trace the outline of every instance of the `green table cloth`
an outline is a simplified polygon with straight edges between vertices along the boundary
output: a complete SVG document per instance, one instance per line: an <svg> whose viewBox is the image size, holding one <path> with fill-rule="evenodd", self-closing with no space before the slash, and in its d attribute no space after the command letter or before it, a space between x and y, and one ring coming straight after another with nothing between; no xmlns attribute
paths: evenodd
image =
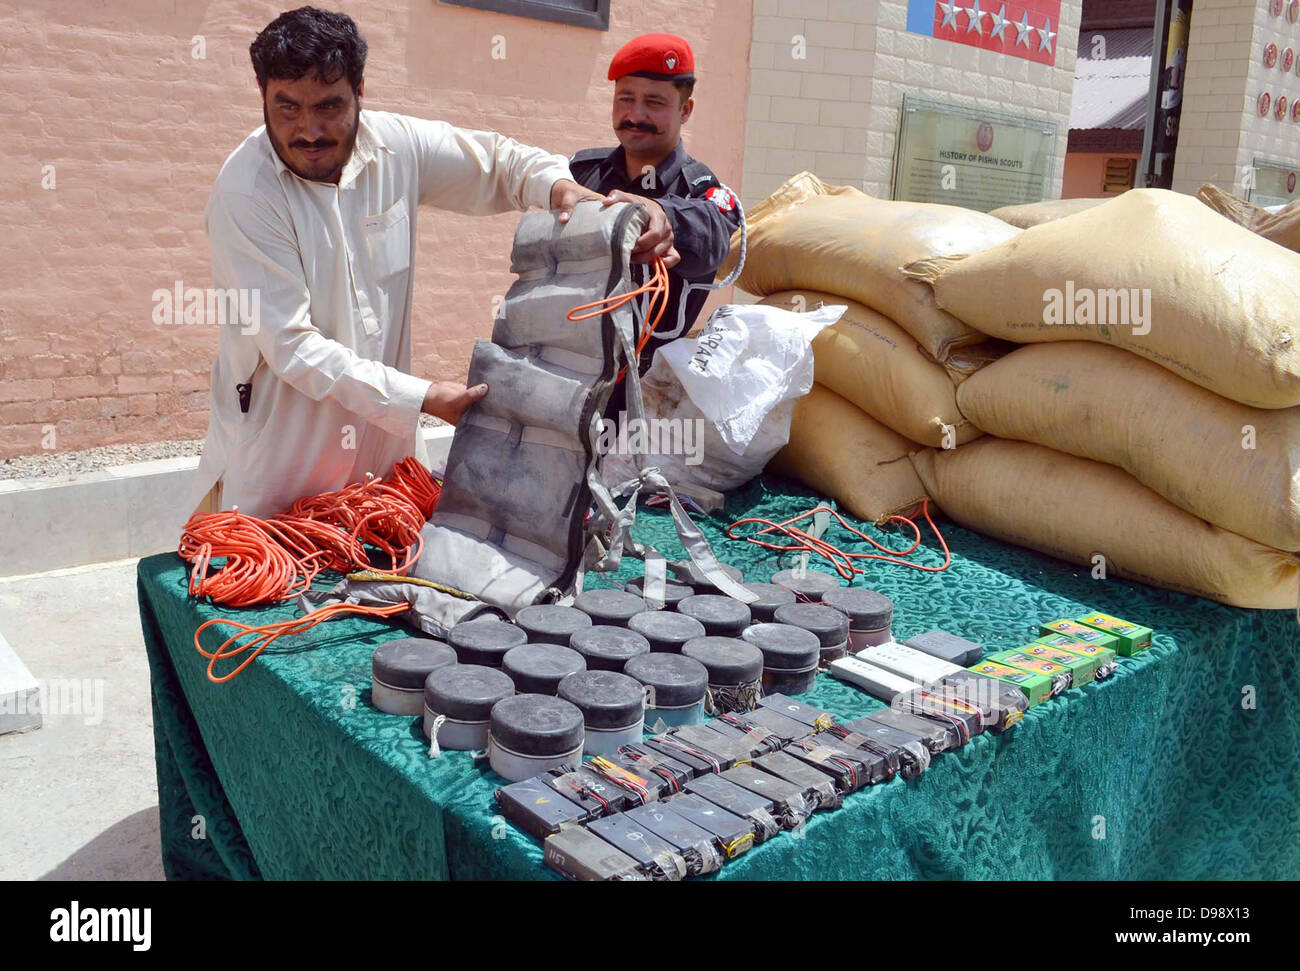
<svg viewBox="0 0 1300 971"><path fill-rule="evenodd" d="M1030 711L1023 722L1002 736L981 735L956 752L939 755L918 780L895 780L853 794L837 810L816 813L799 834L783 833L725 865L712 879L934 878L1273 879L1300 877L1300 686L1298 621L1289 611L1247 611L1121 581L1094 581L1085 570L939 522L953 553L951 569L936 575L872 561L858 583L892 597L897 640L935 627L981 642L989 651L1022 645L1038 622L1097 609L1155 628L1153 648L1121 665L1110 681L1070 691ZM539 844L497 815L492 791L504 781L467 752L451 752L431 761L417 719L379 713L369 702L370 658L375 645L410 633L397 623L345 618L276 643L234 681L210 684L192 638L197 624L218 615L256 624L295 617L293 605L239 611L197 602L187 595L187 567L174 553L141 559L138 570L139 607L150 664L164 866L170 879L549 879ZM731 497L724 511L700 522L719 555L759 581L792 561L721 535L727 523L746 515L783 519L817 504L817 497L782 480L759 479ZM880 705L824 673L804 699L845 718L862 716ZM672 557L682 555L666 513L642 511L636 533ZM641 571L631 560L617 577L588 577L589 586L613 585ZM937 544L929 537L915 560L933 566L943 561ZM877 530L878 538L897 547L902 534ZM209 629L205 646L222 640Z"/></svg>

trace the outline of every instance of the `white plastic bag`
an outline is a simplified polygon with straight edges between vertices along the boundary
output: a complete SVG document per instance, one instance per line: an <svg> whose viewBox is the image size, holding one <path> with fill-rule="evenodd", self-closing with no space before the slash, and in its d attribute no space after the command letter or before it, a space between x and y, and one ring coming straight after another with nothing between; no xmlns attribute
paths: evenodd
<svg viewBox="0 0 1300 971"><path fill-rule="evenodd" d="M787 443L795 400L811 391L814 376L812 340L822 329L835 323L846 310L844 305L825 306L800 314L773 306L756 304L719 306L698 337L673 341L660 348L642 383L646 422L645 428L620 427L618 437L607 436L601 478L612 487L636 475L635 452L646 452L645 466L657 466L673 486L691 496L692 487L721 492L738 487L762 471L769 459Z"/></svg>

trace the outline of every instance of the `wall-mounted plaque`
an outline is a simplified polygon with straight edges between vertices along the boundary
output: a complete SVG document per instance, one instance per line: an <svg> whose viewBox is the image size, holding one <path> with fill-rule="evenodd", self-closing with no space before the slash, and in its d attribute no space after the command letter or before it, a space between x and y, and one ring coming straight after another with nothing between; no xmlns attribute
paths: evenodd
<svg viewBox="0 0 1300 971"><path fill-rule="evenodd" d="M958 205L986 212L1005 205L1043 201L1048 197L1058 126L1047 118L1011 113L905 94L903 100L895 159L892 199Z"/></svg>

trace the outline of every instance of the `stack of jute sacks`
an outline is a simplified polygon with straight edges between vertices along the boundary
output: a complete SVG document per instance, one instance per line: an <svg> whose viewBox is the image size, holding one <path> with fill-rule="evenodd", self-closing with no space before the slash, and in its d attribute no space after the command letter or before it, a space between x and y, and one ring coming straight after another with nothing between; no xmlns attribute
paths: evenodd
<svg viewBox="0 0 1300 971"><path fill-rule="evenodd" d="M1198 189L1197 198L1211 208L1240 225L1294 251L1300 251L1300 201L1292 201L1276 212L1269 211L1225 192L1212 184L1206 183Z"/></svg>
<svg viewBox="0 0 1300 971"><path fill-rule="evenodd" d="M1244 607L1295 608L1300 587L1300 323L1300 256L1219 216L1194 198L1160 190L1138 190L1022 231L988 215L955 207L877 200L850 189L826 187L805 172L750 214L748 262L738 286L782 307L846 302L850 313L814 343L817 386L797 407L789 445L769 466L833 497L857 516L876 521L913 510L927 494L956 523L1088 567L1096 575L1127 578Z"/></svg>

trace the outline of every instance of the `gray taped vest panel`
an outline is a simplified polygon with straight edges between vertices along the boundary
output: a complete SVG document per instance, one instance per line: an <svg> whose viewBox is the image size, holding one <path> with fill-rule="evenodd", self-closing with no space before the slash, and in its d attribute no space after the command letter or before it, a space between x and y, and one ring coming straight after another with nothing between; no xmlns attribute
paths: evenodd
<svg viewBox="0 0 1300 971"><path fill-rule="evenodd" d="M601 416L624 358L616 328L630 341L636 334L630 305L585 321L569 322L565 315L575 306L630 290L630 252L647 218L638 206L582 203L563 227L552 212L528 213L517 226L511 268L518 278L509 290L491 342L478 341L470 364L469 383L488 382L489 395L468 409L454 433L439 505L423 533L424 549L412 575L458 589L511 615L530 603L554 601L575 589L586 543L584 524L591 500L587 477L597 458L594 418ZM446 607L451 616L471 608L464 602Z"/></svg>
<svg viewBox="0 0 1300 971"><path fill-rule="evenodd" d="M456 429L438 507L422 533L424 548L410 578L352 575L327 593L313 590L299 599L304 614L339 601L380 604L406 601L411 607L401 618L424 632L442 637L458 622L498 612L510 617L531 603L569 600L581 585L585 569L615 570L624 551L645 559L647 599L666 576L663 554L631 538L639 492L646 488L667 493L679 539L693 562L720 590L745 603L757 597L722 572L703 534L691 521L667 480L637 457L639 474L611 494L597 476L599 422L619 370L634 355L635 322L631 306L575 323L565 319L571 308L631 289L629 258L647 217L641 207L581 203L564 227L550 211L524 215L516 232L511 266L517 277L493 330L493 340L476 343L468 383L488 382L489 395L468 409ZM635 362L627 369L629 416L643 415ZM593 501L596 515L585 519Z"/></svg>

